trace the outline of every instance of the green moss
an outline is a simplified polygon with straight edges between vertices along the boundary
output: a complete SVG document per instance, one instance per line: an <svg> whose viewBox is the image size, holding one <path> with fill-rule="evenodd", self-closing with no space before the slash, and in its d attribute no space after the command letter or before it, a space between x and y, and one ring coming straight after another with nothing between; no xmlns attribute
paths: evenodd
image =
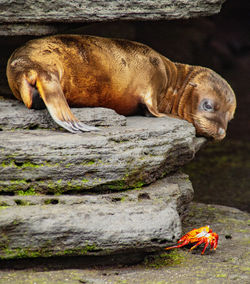
<svg viewBox="0 0 250 284"><path fill-rule="evenodd" d="M129 184L125 178L121 179L123 180L113 182L112 184L107 185L103 186L107 189L120 191L129 189L134 190L139 190L146 184L142 181L138 181L132 184Z"/></svg>
<svg viewBox="0 0 250 284"><path fill-rule="evenodd" d="M135 183L131 186L135 189L141 188L146 184L142 181L139 181Z"/></svg>
<svg viewBox="0 0 250 284"><path fill-rule="evenodd" d="M37 168L41 166L42 166L44 165L40 165L34 164L30 162L21 162L13 160L9 160L11 161L3 161L1 164L2 167L10 167L23 168L32 167Z"/></svg>
<svg viewBox="0 0 250 284"><path fill-rule="evenodd" d="M0 256L0 259L8 259L19 258L23 258L27 257L32 258L41 256L40 252L34 251L28 249L18 248L12 249L6 248L3 250L3 254L4 255Z"/></svg>
<svg viewBox="0 0 250 284"><path fill-rule="evenodd" d="M30 205L30 202L26 200L20 199L16 199L14 200L17 205L24 206Z"/></svg>
<svg viewBox="0 0 250 284"><path fill-rule="evenodd" d="M48 181L47 185L48 193L51 193L56 195L60 195L64 192L69 191L81 191L87 185L83 185L90 181L86 179L83 179L79 181L71 180L66 181L61 179L60 180L54 181L52 180ZM46 187L46 184L45 185ZM44 188L44 185L43 186Z"/></svg>
<svg viewBox="0 0 250 284"><path fill-rule="evenodd" d="M12 180L10 181L12 185L13 184L18 185L23 184L27 184L27 181L24 179L20 180Z"/></svg>
<svg viewBox="0 0 250 284"><path fill-rule="evenodd" d="M27 258L45 257L58 256L69 256L86 255L90 253L93 253L100 250L95 244L89 245L85 245L87 246L77 248L64 250L56 252L48 248L52 246L51 242L48 242L47 245L42 248L38 250L36 250L29 248L5 248L0 251L0 259L6 259ZM5 242L5 245L7 245L7 242Z"/></svg>
<svg viewBox="0 0 250 284"><path fill-rule="evenodd" d="M32 187L29 188L29 189L25 191L21 190L17 191L17 195L22 196L33 195L37 195L37 193L36 193L34 188Z"/></svg>
<svg viewBox="0 0 250 284"><path fill-rule="evenodd" d="M173 266L182 264L185 260L183 253L177 250L172 250L172 251L168 253L164 253L159 255L156 255L148 257L144 260L144 265L148 267L157 269L168 266Z"/></svg>
<svg viewBox="0 0 250 284"><path fill-rule="evenodd" d="M54 194L59 195L63 193L63 187L59 181L58 185L56 182L50 181L49 181L47 185L48 191L49 193L53 193Z"/></svg>
<svg viewBox="0 0 250 284"><path fill-rule="evenodd" d="M9 241L8 237L5 233L1 233L0 236L0 250L2 249L6 249L8 246L10 241Z"/></svg>
<svg viewBox="0 0 250 284"><path fill-rule="evenodd" d="M22 179L23 180L10 180L6 185L6 181L1 181L0 179L0 184L2 183L4 185L0 185L0 192L2 191L5 192L14 192L14 193L21 188L27 187L28 183L27 184L26 180Z"/></svg>
<svg viewBox="0 0 250 284"><path fill-rule="evenodd" d="M1 210L8 208L10 206L2 206L1 204L0 209Z"/></svg>
<svg viewBox="0 0 250 284"><path fill-rule="evenodd" d="M242 267L239 267L241 271L248 272L250 272L250 267L240 266Z"/></svg>
<svg viewBox="0 0 250 284"><path fill-rule="evenodd" d="M59 200L55 198L49 198L51 199L46 199L44 202L45 205L54 204L58 204L59 202Z"/></svg>
<svg viewBox="0 0 250 284"><path fill-rule="evenodd" d="M127 197L126 196L122 196L120 200L121 202L125 202L127 199Z"/></svg>
<svg viewBox="0 0 250 284"><path fill-rule="evenodd" d="M124 182L126 181L117 181L115 182L111 183L113 184L108 185L108 189L113 190L122 190L127 188L129 186Z"/></svg>
<svg viewBox="0 0 250 284"><path fill-rule="evenodd" d="M1 167L5 167L3 168L10 166L10 164L5 162L2 162L1 165Z"/></svg>
<svg viewBox="0 0 250 284"><path fill-rule="evenodd" d="M80 184L73 183L69 181L68 180L67 184L70 189L70 190L74 190L78 191L82 189L82 185Z"/></svg>
<svg viewBox="0 0 250 284"><path fill-rule="evenodd" d="M22 164L23 165L19 167L24 168L28 168L26 167L34 168L38 168L45 165L41 164L41 165L30 163L32 162L26 162Z"/></svg>
<svg viewBox="0 0 250 284"><path fill-rule="evenodd" d="M71 163L69 163L65 165L65 168L69 168L73 166L75 164Z"/></svg>
<svg viewBox="0 0 250 284"><path fill-rule="evenodd" d="M81 165L88 166L94 165L96 162L93 160L89 160L91 161L86 161L82 163L81 164Z"/></svg>
<svg viewBox="0 0 250 284"><path fill-rule="evenodd" d="M48 162L46 162L42 164L35 164L29 161L22 162L14 159L9 159L5 161L4 161L0 164L2 168L3 167L13 167L21 169L28 168L32 168L47 167L55 167L59 165L59 163L56 163L52 164Z"/></svg>
<svg viewBox="0 0 250 284"><path fill-rule="evenodd" d="M89 252L93 252L101 250L94 244L91 245L87 244L87 245L80 249L80 254L83 255L88 254Z"/></svg>
<svg viewBox="0 0 250 284"><path fill-rule="evenodd" d="M221 278L226 278L228 276L225 274L217 274L216 277Z"/></svg>
<svg viewBox="0 0 250 284"><path fill-rule="evenodd" d="M9 206L9 204L7 202L3 201L0 200L0 206Z"/></svg>

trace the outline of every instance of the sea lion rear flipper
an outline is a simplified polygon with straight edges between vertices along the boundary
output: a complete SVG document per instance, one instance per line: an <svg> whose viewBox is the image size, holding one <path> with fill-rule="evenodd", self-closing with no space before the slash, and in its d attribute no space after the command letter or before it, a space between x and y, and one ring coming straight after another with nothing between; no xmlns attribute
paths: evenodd
<svg viewBox="0 0 250 284"><path fill-rule="evenodd" d="M58 79L54 78L51 80L37 77L36 86L40 95L44 102L51 116L56 123L70 132L75 133L79 131L93 131L98 130L98 128L86 125L87 124L82 123L75 117L71 111L63 93L61 86Z"/></svg>

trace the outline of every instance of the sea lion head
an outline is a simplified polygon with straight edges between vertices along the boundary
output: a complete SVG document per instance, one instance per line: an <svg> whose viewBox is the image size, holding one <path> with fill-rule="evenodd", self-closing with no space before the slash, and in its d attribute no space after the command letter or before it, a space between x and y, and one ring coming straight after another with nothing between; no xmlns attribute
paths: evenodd
<svg viewBox="0 0 250 284"><path fill-rule="evenodd" d="M227 126L229 121L233 118L236 106L236 100L235 95L232 89L228 83L220 76L216 73L210 69L204 68L202 72L191 80L189 83L193 89L193 94L191 95L195 97L195 104L192 113L193 117L193 121L198 135L206 136L211 137L216 140L222 140L226 135Z"/></svg>

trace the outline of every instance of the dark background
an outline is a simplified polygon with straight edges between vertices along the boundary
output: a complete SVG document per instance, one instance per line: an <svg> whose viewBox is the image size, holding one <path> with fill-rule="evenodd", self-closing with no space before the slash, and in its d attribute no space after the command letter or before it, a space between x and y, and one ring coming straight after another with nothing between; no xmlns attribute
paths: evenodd
<svg viewBox="0 0 250 284"><path fill-rule="evenodd" d="M250 123L249 119L250 95L250 0L228 0L223 4L221 12L217 15L209 17L187 20L144 22L123 22L99 23L88 25L74 25L69 32L100 35L101 36L127 38L147 44L173 61L178 62L209 67L224 77L230 84L234 90L237 98L237 107L235 118L229 125L226 138L222 142L209 144L198 153L194 161L185 167L184 172L189 173L195 190L195 200L210 203L222 204L237 207L241 209L250 211ZM0 69L0 96L11 97L5 74L5 69L8 58L14 49L33 37L26 36L0 37L1 46Z"/></svg>

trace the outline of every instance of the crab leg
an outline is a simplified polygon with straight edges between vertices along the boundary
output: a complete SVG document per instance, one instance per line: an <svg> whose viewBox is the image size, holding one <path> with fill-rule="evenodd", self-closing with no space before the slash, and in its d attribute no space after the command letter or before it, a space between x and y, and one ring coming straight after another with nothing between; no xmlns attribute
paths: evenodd
<svg viewBox="0 0 250 284"><path fill-rule="evenodd" d="M167 250L175 248L179 248L188 244L190 242L186 240L184 241L182 241L184 242L178 245L173 246L165 248Z"/></svg>
<svg viewBox="0 0 250 284"><path fill-rule="evenodd" d="M209 242L208 240L205 244L204 248L201 254L205 254L204 253L209 244Z"/></svg>
<svg viewBox="0 0 250 284"><path fill-rule="evenodd" d="M190 251L194 249L198 246L201 245L204 241L204 239L201 239L200 241L190 248Z"/></svg>

